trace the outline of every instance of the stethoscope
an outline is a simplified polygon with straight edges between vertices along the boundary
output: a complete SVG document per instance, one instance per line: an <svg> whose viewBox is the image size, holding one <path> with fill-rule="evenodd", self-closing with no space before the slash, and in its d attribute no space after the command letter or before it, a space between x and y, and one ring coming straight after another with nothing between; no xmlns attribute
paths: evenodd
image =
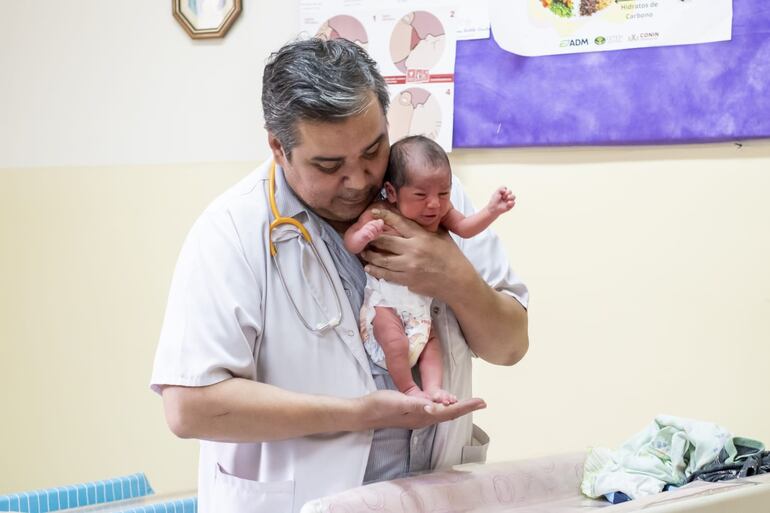
<svg viewBox="0 0 770 513"><path fill-rule="evenodd" d="M301 222L294 218L282 216L278 209L275 196L276 192L275 183L276 163L273 159L269 174L269 184L268 199L274 219L270 225L268 235L271 257L274 262L284 289L292 304L298 317L306 328L316 334L339 325L341 321L342 311L340 298L328 269L319 254L309 232ZM273 230L283 225L289 225L297 230L301 234L301 238L295 239L310 247L315 258L322 269L329 286L334 292L336 307L336 313L329 320L319 323L314 326L309 323L300 310L291 293L283 274L281 266L277 257L277 247L273 240Z"/></svg>

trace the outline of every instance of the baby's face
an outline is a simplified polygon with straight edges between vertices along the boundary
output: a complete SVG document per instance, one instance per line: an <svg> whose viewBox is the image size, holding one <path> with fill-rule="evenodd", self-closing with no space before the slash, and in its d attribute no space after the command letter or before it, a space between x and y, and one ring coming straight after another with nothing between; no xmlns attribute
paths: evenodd
<svg viewBox="0 0 770 513"><path fill-rule="evenodd" d="M442 218L446 215L451 207L450 197L451 189L451 170L445 166L436 168L411 168L408 172L408 181L394 195L389 193L389 200L397 205L398 209L402 215L415 221L430 231L436 231Z"/></svg>

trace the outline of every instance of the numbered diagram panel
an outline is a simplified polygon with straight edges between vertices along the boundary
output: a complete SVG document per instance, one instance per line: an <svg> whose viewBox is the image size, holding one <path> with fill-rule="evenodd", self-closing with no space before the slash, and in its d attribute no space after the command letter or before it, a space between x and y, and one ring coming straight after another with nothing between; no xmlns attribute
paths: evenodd
<svg viewBox="0 0 770 513"><path fill-rule="evenodd" d="M301 28L303 37L315 36L327 39L344 38L361 45L377 63L389 86L392 100L389 116L391 143L408 135L425 135L435 140L447 151L451 151L453 134L454 69L456 37L455 19L458 14L455 3L443 1L431 1L385 0L374 4L351 0L301 1Z"/></svg>
<svg viewBox="0 0 770 513"><path fill-rule="evenodd" d="M451 144L451 139L446 141L447 134L451 134L450 130L441 130L444 124L445 112L452 112L452 99L451 90L440 84L429 84L420 86L391 86L391 90L398 89L391 99L391 104L388 116L390 141L394 142L404 137L414 135L422 135L432 138L444 147Z"/></svg>

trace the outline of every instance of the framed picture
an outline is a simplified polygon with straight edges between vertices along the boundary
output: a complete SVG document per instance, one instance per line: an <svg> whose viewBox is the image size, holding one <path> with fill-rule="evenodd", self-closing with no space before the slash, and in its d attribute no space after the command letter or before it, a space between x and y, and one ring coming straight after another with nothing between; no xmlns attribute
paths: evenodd
<svg viewBox="0 0 770 513"><path fill-rule="evenodd" d="M242 0L172 0L173 14L176 19L193 39L216 38L224 37L228 30L240 13L242 8Z"/></svg>

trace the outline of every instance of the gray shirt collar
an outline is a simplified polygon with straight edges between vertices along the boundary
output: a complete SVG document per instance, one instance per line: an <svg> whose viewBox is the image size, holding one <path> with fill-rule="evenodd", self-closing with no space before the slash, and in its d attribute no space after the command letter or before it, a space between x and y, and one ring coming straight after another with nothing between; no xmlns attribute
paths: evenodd
<svg viewBox="0 0 770 513"><path fill-rule="evenodd" d="M332 227L300 200L285 180L283 169L276 164L275 180L276 184L276 203L282 216L291 217L306 217L300 221L308 220L317 227L319 233L333 261L351 306L352 311L357 315L362 305L366 280L366 275L363 270L363 266L356 256L349 253L345 247L342 236Z"/></svg>

